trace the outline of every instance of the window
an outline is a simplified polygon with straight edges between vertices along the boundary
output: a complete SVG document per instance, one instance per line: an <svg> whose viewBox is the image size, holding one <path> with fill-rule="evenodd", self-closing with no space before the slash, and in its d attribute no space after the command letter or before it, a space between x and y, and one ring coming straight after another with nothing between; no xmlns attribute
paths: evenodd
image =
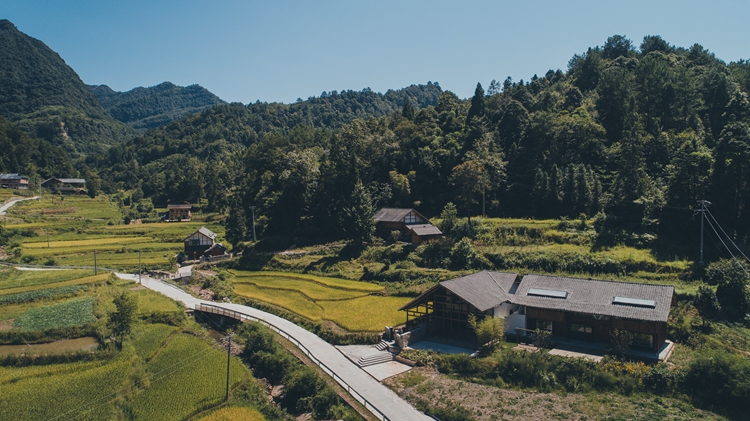
<svg viewBox="0 0 750 421"><path fill-rule="evenodd" d="M404 222L406 224L412 224L421 223L425 222L425 221L412 212L413 213L410 213L405 217Z"/></svg>
<svg viewBox="0 0 750 421"><path fill-rule="evenodd" d="M593 330L592 326L576 323L570 323L570 338L572 339L586 341L591 341L593 338Z"/></svg>
<svg viewBox="0 0 750 421"><path fill-rule="evenodd" d="M189 246L193 247L196 246L200 246L200 239L190 239L189 242Z"/></svg>
<svg viewBox="0 0 750 421"><path fill-rule="evenodd" d="M653 335L639 333L633 334L632 346L638 348L644 348L653 349Z"/></svg>
<svg viewBox="0 0 750 421"><path fill-rule="evenodd" d="M533 296L537 296L549 298L560 298L564 299L567 298L568 293L565 291L550 290L544 289L530 288L527 294Z"/></svg>
<svg viewBox="0 0 750 421"><path fill-rule="evenodd" d="M552 321L542 320L537 320L536 323L536 329L543 330L545 330L551 332L553 331L553 325Z"/></svg>

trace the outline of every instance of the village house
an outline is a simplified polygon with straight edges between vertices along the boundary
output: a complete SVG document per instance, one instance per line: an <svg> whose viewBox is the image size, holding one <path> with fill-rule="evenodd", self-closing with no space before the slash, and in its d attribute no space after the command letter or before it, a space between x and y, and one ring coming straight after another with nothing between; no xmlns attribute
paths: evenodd
<svg viewBox="0 0 750 421"><path fill-rule="evenodd" d="M86 189L86 183L85 179L77 178L54 178L54 177L46 180L41 183L42 187L50 189L53 193L85 193Z"/></svg>
<svg viewBox="0 0 750 421"><path fill-rule="evenodd" d="M191 219L192 215L191 211L192 205L188 204L169 204L167 207L168 212L167 216L165 220L168 222L176 221L189 222Z"/></svg>
<svg viewBox="0 0 750 421"><path fill-rule="evenodd" d="M398 231L403 235L408 236L413 244L420 244L425 241L442 237L442 232L427 219L414 209L402 208L383 208L378 211L374 217L376 224L376 230L378 235L384 238L388 237L392 231Z"/></svg>
<svg viewBox="0 0 750 421"><path fill-rule="evenodd" d="M628 331L633 335L632 348L655 355L655 359L664 358L666 348L671 349L671 342L667 341L667 321L674 294L674 287L668 286L537 275L521 276L511 273L484 271L440 283L401 308L407 315L406 330L421 329L425 335L437 335L465 340L473 336L468 321L470 315L504 317L506 335L520 335L538 329L550 332L553 340L567 340L582 343L609 344L613 330Z"/></svg>
<svg viewBox="0 0 750 421"><path fill-rule="evenodd" d="M184 253L190 260L195 260L203 256L205 252L217 244L216 239L217 235L205 227L202 227L184 239Z"/></svg>
<svg viewBox="0 0 750 421"><path fill-rule="evenodd" d="M26 189L28 189L29 178L21 175L17 173L7 173L3 174L0 174L0 188Z"/></svg>

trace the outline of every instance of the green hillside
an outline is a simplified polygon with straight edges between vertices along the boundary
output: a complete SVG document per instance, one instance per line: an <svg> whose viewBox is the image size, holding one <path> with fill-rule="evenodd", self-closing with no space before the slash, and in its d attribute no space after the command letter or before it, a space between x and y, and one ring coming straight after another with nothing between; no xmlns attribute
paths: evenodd
<svg viewBox="0 0 750 421"><path fill-rule="evenodd" d="M158 85L146 88L138 87L126 92L117 92L105 85L87 86L112 117L134 128L143 130L158 127L192 114L200 112L215 105L225 103L221 99L204 88L198 85L193 85L185 87L177 86L169 82L164 82Z"/></svg>
<svg viewBox="0 0 750 421"><path fill-rule="evenodd" d="M21 128L31 135L65 147L69 152L86 153L102 150L107 146L132 137L135 133L132 129L112 119L75 72L61 57L42 42L22 33L9 20L0 20L0 115L19 124Z"/></svg>

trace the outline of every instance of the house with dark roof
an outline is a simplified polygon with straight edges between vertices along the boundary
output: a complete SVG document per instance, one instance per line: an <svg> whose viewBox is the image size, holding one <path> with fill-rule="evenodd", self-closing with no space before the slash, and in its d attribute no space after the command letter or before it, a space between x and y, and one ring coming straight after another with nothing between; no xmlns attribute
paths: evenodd
<svg viewBox="0 0 750 421"><path fill-rule="evenodd" d="M464 337L472 335L467 321L469 314L505 317L507 334L539 329L549 331L553 337L583 342L610 343L610 332L615 330L628 331L633 335L633 348L658 354L667 344L667 321L674 296L674 286L631 283L527 274L521 278L517 274L485 271L440 283L401 308L407 315L407 329L422 327L429 334Z"/></svg>
<svg viewBox="0 0 750 421"><path fill-rule="evenodd" d="M205 252L213 247L218 243L216 241L217 235L205 227L202 227L184 239L184 254L190 259L195 260L203 256Z"/></svg>
<svg viewBox="0 0 750 421"><path fill-rule="evenodd" d="M414 209L404 208L383 208L378 211L374 217L376 224L376 231L378 235L385 238L389 236L392 231L398 231L403 235L408 236L412 243L419 244L425 241L442 237L443 233L426 218Z"/></svg>
<svg viewBox="0 0 750 421"><path fill-rule="evenodd" d="M29 178L21 175L17 173L7 173L3 174L0 174L0 188L26 189L28 189Z"/></svg>
<svg viewBox="0 0 750 421"><path fill-rule="evenodd" d="M55 193L85 193L86 185L85 179L79 178L54 178L54 177L46 180L41 183L41 186L49 189Z"/></svg>

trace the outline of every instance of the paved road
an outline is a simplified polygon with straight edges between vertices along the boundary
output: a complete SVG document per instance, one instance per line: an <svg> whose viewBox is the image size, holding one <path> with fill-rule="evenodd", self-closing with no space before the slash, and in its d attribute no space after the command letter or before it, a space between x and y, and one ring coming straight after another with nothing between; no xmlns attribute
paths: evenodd
<svg viewBox="0 0 750 421"><path fill-rule="evenodd" d="M39 199L38 195L33 197L27 198L20 198L12 200L4 205L0 206L0 215L5 215L7 210L8 209L16 203L21 201L28 200L34 200Z"/></svg>
<svg viewBox="0 0 750 421"><path fill-rule="evenodd" d="M385 386L381 384L349 360L333 346L324 341L314 334L280 317L246 306L237 304L217 303L196 298L174 286L159 280L149 278L144 276L142 282L143 286L161 293L171 298L182 302L189 308L195 308L195 304L202 303L211 304L250 315L266 322L286 332L304 345L311 354L323 363L360 395L392 421L425 421L431 419L418 411ZM116 274L121 278L137 281L137 276L124 274Z"/></svg>

